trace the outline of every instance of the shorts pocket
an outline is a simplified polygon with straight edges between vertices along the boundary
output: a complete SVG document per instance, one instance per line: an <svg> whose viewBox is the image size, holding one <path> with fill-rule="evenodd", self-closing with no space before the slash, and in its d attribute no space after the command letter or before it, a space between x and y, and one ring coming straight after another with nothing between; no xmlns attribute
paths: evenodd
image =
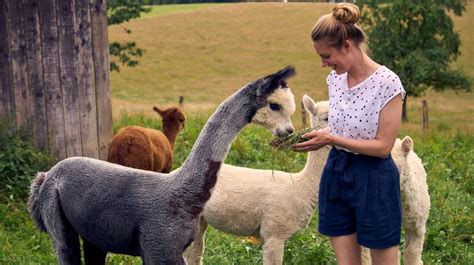
<svg viewBox="0 0 474 265"><path fill-rule="evenodd" d="M386 166L384 166L380 168L375 168L371 169L369 174L367 186L367 200L365 204L365 215L369 219L373 219L380 212L384 213L384 211L389 212L393 205L396 205L400 199L398 190L400 184L395 182L399 179L398 171Z"/></svg>
<svg viewBox="0 0 474 265"><path fill-rule="evenodd" d="M367 213L364 219L360 222L358 222L358 233L361 238L368 242L376 242L382 239L391 234L396 230L396 226L394 224L395 221L392 217L391 211L389 206L384 206L386 207L378 208L368 209Z"/></svg>
<svg viewBox="0 0 474 265"><path fill-rule="evenodd" d="M400 191L399 174L398 170L395 165L390 164L383 169L379 171L378 178L378 196L379 202L381 206L385 206L392 205L398 201L400 196Z"/></svg>
<svg viewBox="0 0 474 265"><path fill-rule="evenodd" d="M329 194L328 179L328 178L333 176L330 175L331 171L327 165L324 169L321 177L319 190L318 195L318 210L319 214L325 214L326 212L326 206Z"/></svg>

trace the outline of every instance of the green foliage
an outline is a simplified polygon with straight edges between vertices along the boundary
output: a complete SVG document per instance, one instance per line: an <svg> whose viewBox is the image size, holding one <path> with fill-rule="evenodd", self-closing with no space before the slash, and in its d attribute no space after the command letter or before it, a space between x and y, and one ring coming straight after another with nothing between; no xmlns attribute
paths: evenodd
<svg viewBox="0 0 474 265"><path fill-rule="evenodd" d="M7 203L0 202L0 264L10 265L19 264L57 264L49 236L45 233L40 233L33 223L30 219L26 207L26 203L21 203L11 200Z"/></svg>
<svg viewBox="0 0 474 265"><path fill-rule="evenodd" d="M422 1L396 0L391 1L387 4L380 4L381 1L374 0L356 1L364 12L361 19L361 24L367 27L368 43L369 50L375 60L385 65L398 74L409 96L421 96L426 89L431 88L437 91L448 89L461 90L461 89L470 91L472 81L459 70L451 70L450 66L460 54L459 48L461 43L459 34L455 32L452 20L448 12L452 12L459 17L465 9L466 2L462 0L447 0L443 1L431 0Z"/></svg>
<svg viewBox="0 0 474 265"><path fill-rule="evenodd" d="M9 131L5 134L0 135L0 201L4 201L8 199L22 199L26 198L29 192L29 188L30 182L37 172L48 169L53 160L50 156L42 153L34 148L28 140L24 139L18 134L14 134Z"/></svg>
<svg viewBox="0 0 474 265"><path fill-rule="evenodd" d="M429 136L427 143L416 149L417 154L423 158L424 165L435 175L447 179L454 181L458 189L462 190L474 197L474 136L457 133L452 139L446 140L442 138L442 136L435 134Z"/></svg>
<svg viewBox="0 0 474 265"><path fill-rule="evenodd" d="M150 12L151 8L144 7L140 1L134 0L108 0L107 3L108 21L108 25L121 24L135 18L139 18L142 13ZM125 43L113 42L109 44L109 52L112 58L116 58L121 64L129 67L133 67L139 64L137 57L142 57L145 52L145 50L136 46L136 42L127 42ZM118 63L111 59L110 66L110 70L119 72L120 70ZM123 28L126 33L131 34L131 30L127 28Z"/></svg>
<svg viewBox="0 0 474 265"><path fill-rule="evenodd" d="M135 57L142 57L145 52L145 50L136 46L136 42L127 42L125 43L113 42L109 44L109 54L113 57L117 58L121 64L130 67L134 67L139 64L138 60L132 59ZM110 61L110 70L120 72L120 66L114 61Z"/></svg>
<svg viewBox="0 0 474 265"><path fill-rule="evenodd" d="M426 136L411 135L414 140L416 153L422 158L428 175L427 177L431 199L430 217L428 223L423 258L424 264L474 264L474 213L473 186L474 136L460 133L450 139L440 132ZM50 239L47 234L38 231L28 216L25 201L12 200L0 201L0 264L52 264L56 262ZM268 144L272 137L271 133L260 127L249 125L236 137L225 163L256 168L275 169L296 172L303 168L306 158L305 154L286 151L276 151ZM246 237L232 236L210 228L206 236L206 251L204 257L204 264L262 264L262 246L251 244ZM317 233L317 215L314 215L309 227L295 235L286 242L284 260L285 264L336 264L329 240ZM189 116L184 130L178 137L176 143L174 168L178 167L184 162L206 121L209 115ZM160 118L123 113L119 120L114 121L114 130L130 125L138 125L160 129L161 123ZM141 264L140 258L110 254L107 259L109 264Z"/></svg>
<svg viewBox="0 0 474 265"><path fill-rule="evenodd" d="M474 260L474 202L473 198L474 186L474 136L459 133L454 137L448 140L440 135L431 135L424 143L420 140L415 140L416 153L422 158L427 174L431 204L430 216L428 222L425 243L424 260L430 263L443 264L472 264Z"/></svg>
<svg viewBox="0 0 474 265"><path fill-rule="evenodd" d="M150 8L143 7L142 2L135 0L107 0L108 21L108 25L120 24L128 21L132 19L139 18L142 12L149 12Z"/></svg>

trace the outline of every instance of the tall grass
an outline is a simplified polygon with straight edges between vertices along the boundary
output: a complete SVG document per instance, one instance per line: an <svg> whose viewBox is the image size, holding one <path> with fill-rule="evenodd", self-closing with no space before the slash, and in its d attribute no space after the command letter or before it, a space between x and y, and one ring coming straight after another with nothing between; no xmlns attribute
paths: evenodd
<svg viewBox="0 0 474 265"><path fill-rule="evenodd" d="M474 264L473 230L474 226L474 201L472 197L474 146L474 136L460 133L453 137L447 137L442 134L432 134L427 136L412 134L415 142L415 150L424 162L428 175L428 181L432 207L427 227L426 242L423 257L425 264ZM26 209L26 197L12 199L6 198L0 205L0 264L55 264L55 259L49 236L38 231L28 216ZM274 169L297 172L305 166L306 154L276 151L268 144L273 135L260 127L248 126L236 137L225 163L255 168ZM203 263L210 264L262 264L261 247L248 242L246 238L228 235L210 228L206 237L206 250ZM335 259L328 240L317 233L317 216L314 216L309 227L292 237L285 245L285 264L335 264ZM184 131L177 137L175 153L175 169L186 159L206 120L209 115L189 116ZM115 121L114 128L135 124L156 128L160 128L161 121L157 118L150 118L143 115L132 115L123 113L123 118ZM141 264L140 259L118 255L108 255L108 264ZM12 186L19 194L24 193L24 186ZM24 163L25 168L31 166Z"/></svg>

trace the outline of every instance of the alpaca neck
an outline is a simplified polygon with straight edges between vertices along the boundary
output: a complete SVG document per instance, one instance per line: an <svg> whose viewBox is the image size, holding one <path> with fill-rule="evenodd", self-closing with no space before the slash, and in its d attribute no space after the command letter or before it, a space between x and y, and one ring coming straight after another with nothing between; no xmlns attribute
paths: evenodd
<svg viewBox="0 0 474 265"><path fill-rule="evenodd" d="M309 152L308 155L306 164L303 170L300 172L298 182L302 189L310 191L308 195L312 197L319 189L321 175L327 159L330 149L329 147L324 147L318 150Z"/></svg>
<svg viewBox="0 0 474 265"><path fill-rule="evenodd" d="M179 131L179 125L177 126L174 125L176 124L169 124L163 123L163 132L170 144L172 149L174 149L174 147L177 135Z"/></svg>
<svg viewBox="0 0 474 265"><path fill-rule="evenodd" d="M184 173L183 186L189 186L189 190L200 192L200 189L208 190L214 186L217 176L213 176L208 172L211 171L211 165L215 165L219 162L218 167L223 162L230 148L232 142L241 129L249 123L257 110L257 105L255 101L255 91L251 84L240 90L223 102L209 119L205 125L194 145L188 157L179 171Z"/></svg>

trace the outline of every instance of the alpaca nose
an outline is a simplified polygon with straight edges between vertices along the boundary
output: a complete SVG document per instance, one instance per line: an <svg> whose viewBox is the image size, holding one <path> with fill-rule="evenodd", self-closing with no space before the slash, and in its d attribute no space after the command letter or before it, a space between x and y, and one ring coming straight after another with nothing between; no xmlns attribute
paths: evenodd
<svg viewBox="0 0 474 265"><path fill-rule="evenodd" d="M293 133L294 129L291 127L288 127L286 128L277 129L276 131L276 135L280 137L284 137L289 135L289 134Z"/></svg>

